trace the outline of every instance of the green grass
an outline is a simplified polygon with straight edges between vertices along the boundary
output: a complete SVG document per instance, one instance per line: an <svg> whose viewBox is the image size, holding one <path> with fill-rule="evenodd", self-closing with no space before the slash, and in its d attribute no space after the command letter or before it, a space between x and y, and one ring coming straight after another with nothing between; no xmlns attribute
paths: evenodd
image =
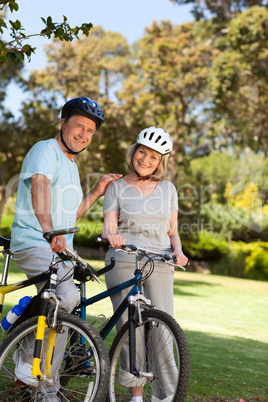
<svg viewBox="0 0 268 402"><path fill-rule="evenodd" d="M268 283L220 276L206 275L179 271L175 273L174 298L175 311L174 316L184 330L189 345L191 361L191 374L187 401L238 401L242 399L246 401L268 401L268 388L267 384L268 372ZM103 313L108 317L112 314L112 307L109 299L88 307L88 320L92 323L93 317ZM31 287L6 296L6 302L5 311L12 307L25 294L35 294L35 289ZM87 297L91 296L105 290L105 284L103 280L101 285L91 282L87 284ZM10 282L19 281L24 277L13 262L10 277ZM91 265L98 269L103 267L103 262L97 261L90 261ZM106 341L107 346L110 346L114 333Z"/></svg>

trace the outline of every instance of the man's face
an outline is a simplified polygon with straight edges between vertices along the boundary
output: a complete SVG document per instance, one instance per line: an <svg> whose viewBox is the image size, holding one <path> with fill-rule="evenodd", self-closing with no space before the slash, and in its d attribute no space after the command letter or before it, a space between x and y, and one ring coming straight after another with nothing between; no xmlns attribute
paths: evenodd
<svg viewBox="0 0 268 402"><path fill-rule="evenodd" d="M90 144L92 137L95 132L96 128L96 123L93 121L83 116L78 115L74 115L66 122L62 118L62 131L64 140L69 148L75 152L79 152L85 148Z"/></svg>

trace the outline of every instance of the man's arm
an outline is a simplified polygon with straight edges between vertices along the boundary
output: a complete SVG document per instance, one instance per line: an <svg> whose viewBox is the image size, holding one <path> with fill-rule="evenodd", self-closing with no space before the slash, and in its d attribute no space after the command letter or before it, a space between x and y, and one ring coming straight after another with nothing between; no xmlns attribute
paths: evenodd
<svg viewBox="0 0 268 402"><path fill-rule="evenodd" d="M96 185L89 193L84 196L82 201L78 209L77 214L77 219L84 215L99 198L104 195L108 185L112 182L112 181L117 180L123 176L120 174L108 174L103 176L102 176L98 183Z"/></svg>
<svg viewBox="0 0 268 402"><path fill-rule="evenodd" d="M31 189L32 203L35 214L41 226L43 233L54 230L51 214L51 194L50 187L51 183L49 179L45 176L41 174L34 174L31 179L32 184ZM66 250L66 241L64 236L57 236L52 238L51 247L53 252L62 251Z"/></svg>

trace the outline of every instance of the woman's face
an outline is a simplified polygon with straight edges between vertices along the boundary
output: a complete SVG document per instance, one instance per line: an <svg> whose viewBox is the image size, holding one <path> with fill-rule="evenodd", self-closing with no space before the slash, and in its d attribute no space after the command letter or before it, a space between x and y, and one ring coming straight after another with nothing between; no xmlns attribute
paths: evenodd
<svg viewBox="0 0 268 402"><path fill-rule="evenodd" d="M140 176L147 176L152 174L157 167L158 167L161 160L161 154L151 149L141 145L136 151L133 158L133 166Z"/></svg>

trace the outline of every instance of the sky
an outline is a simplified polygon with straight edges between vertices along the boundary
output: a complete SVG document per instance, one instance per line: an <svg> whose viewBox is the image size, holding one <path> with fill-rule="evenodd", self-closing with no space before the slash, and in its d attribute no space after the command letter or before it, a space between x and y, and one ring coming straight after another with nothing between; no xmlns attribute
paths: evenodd
<svg viewBox="0 0 268 402"><path fill-rule="evenodd" d="M95 26L100 25L104 30L108 30L120 33L127 39L128 44L132 44L137 40L143 37L146 27L150 27L153 21L168 20L175 24L179 24L194 20L190 12L190 6L181 6L174 4L169 0L77 0L76 2L72 0L48 0L44 1L28 0L17 0L19 5L19 11L8 14L7 18L13 20L19 19L25 29L24 34L38 34L44 27L41 17L46 18L51 15L53 22L62 22L64 14L67 18L68 22L72 27L91 22ZM37 48L30 61L25 63L24 74L26 77L29 72L36 69L40 69L46 65L46 56L43 49L44 45L50 43L49 39L36 36L26 42ZM17 86L11 84L8 89L8 94L5 104L16 115L20 105L21 101L25 96ZM6 40L9 38L4 36Z"/></svg>

